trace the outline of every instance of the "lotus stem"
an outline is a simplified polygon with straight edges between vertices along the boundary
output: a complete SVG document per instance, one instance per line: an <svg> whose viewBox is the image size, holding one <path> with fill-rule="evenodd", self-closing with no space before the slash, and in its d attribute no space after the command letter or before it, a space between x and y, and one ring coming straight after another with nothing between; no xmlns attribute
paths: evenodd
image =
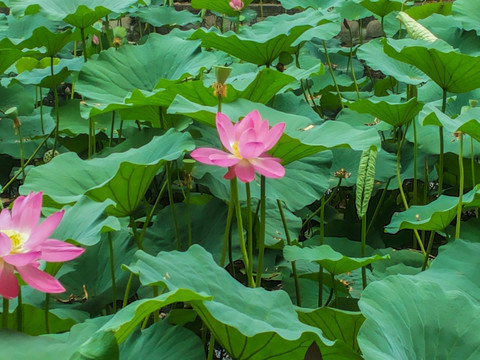
<svg viewBox="0 0 480 360"><path fill-rule="evenodd" d="M299 283L298 278L296 265L296 261L292 261L291 263L294 280L296 299L297 306L301 306L301 296ZM277 198L277 204L279 211L284 230L286 237L287 244L290 246L292 242L291 241L290 234L288 230L288 226L283 209L281 201Z"/></svg>
<svg viewBox="0 0 480 360"><path fill-rule="evenodd" d="M116 286L115 269L114 252L113 243L112 239L111 232L108 232L108 238L110 257L110 267L112 283L112 292L113 304L112 302L113 312L116 313L117 311L117 290Z"/></svg>
<svg viewBox="0 0 480 360"><path fill-rule="evenodd" d="M443 128L441 125L439 128L439 159L438 182L438 193L439 197L442 193L443 187L443 183L444 161L444 143ZM444 114L446 110L446 106L447 90L443 89L442 103L442 107L441 110Z"/></svg>
<svg viewBox="0 0 480 360"><path fill-rule="evenodd" d="M231 238L231 224L233 216L235 201L232 190L230 195L230 199L228 207L225 232L224 235L224 239L220 264L223 268L225 265L225 261L227 250L228 248L229 254L229 259L233 259L231 255L232 251L230 244L229 246L229 241ZM230 264L233 270L234 267L233 263ZM232 182L235 180L231 180L231 188L233 186Z"/></svg>
<svg viewBox="0 0 480 360"><path fill-rule="evenodd" d="M182 247L181 241L181 237L179 228L178 221L175 209L175 205L173 196L173 192L171 176L171 163L167 162L166 166L167 186L168 198L169 196L170 209L172 217L174 224L176 239L176 248L179 252L180 251Z"/></svg>
<svg viewBox="0 0 480 360"><path fill-rule="evenodd" d="M2 328L6 329L7 327L8 329L8 324L9 306L9 299L5 298L3 298L3 303L2 322Z"/></svg>
<svg viewBox="0 0 480 360"><path fill-rule="evenodd" d="M338 84L337 84L335 76L332 65L329 55L327 47L326 42L327 41L323 40L323 46L326 57L327 62L332 79L334 83L335 88L339 99L341 108L343 109L344 107L342 98Z"/></svg>
<svg viewBox="0 0 480 360"><path fill-rule="evenodd" d="M56 123L54 141L52 152L54 155L56 150L59 132L59 124L60 120L59 113L59 104L58 93L57 88L54 82L54 71L53 56L51 56L50 67L53 85L54 99L54 103L56 118Z"/></svg>
<svg viewBox="0 0 480 360"><path fill-rule="evenodd" d="M470 137L470 148L471 162L471 166L472 184L472 188L476 186L475 166L475 162L474 147L473 137ZM478 208L475 208L475 217L478 218L478 214L479 214Z"/></svg>
<svg viewBox="0 0 480 360"><path fill-rule="evenodd" d="M249 267L250 265L249 273L253 274L253 234L252 217L251 200L251 196L250 185L251 184L247 183L245 184L246 190L247 213L247 250L249 261Z"/></svg>
<svg viewBox="0 0 480 360"><path fill-rule="evenodd" d="M115 121L115 109L112 113L111 125L109 141L109 147L112 147L113 137L114 133Z"/></svg>
<svg viewBox="0 0 480 360"><path fill-rule="evenodd" d="M21 292L22 287L20 285L17 299L17 331L22 332L23 330L23 309L22 290Z"/></svg>
<svg viewBox="0 0 480 360"><path fill-rule="evenodd" d="M332 287L335 297L335 307L338 306L338 293L337 289L335 285L335 277L333 273L331 275ZM365 215L364 218L366 217ZM363 267L362 270L364 269Z"/></svg>
<svg viewBox="0 0 480 360"><path fill-rule="evenodd" d="M251 259L248 258L245 242L243 230L243 225L241 209L239 200L238 195L238 187L236 178L235 177L231 183L231 191L233 195L235 203L235 212L236 214L238 231L240 248L245 266L247 274L248 283L249 287L255 287L255 284L253 280L253 276L250 272L251 266L250 268L250 263Z"/></svg>
<svg viewBox="0 0 480 360"><path fill-rule="evenodd" d="M45 295L45 305L44 312L45 330L48 335L50 333L49 318L49 311L50 299L50 295L51 294L47 293Z"/></svg>
<svg viewBox="0 0 480 360"><path fill-rule="evenodd" d="M157 309L153 312L153 319L154 323L159 321L160 315L160 311L161 310ZM152 288L153 293L153 297L158 297L159 295L159 290L158 286L153 286Z"/></svg>
<svg viewBox="0 0 480 360"><path fill-rule="evenodd" d="M354 69L353 62L353 37L352 32L350 26L348 26L349 36L350 40L350 44L349 61L352 73L352 77L354 82L355 90L357 95L357 99L360 99L359 89L358 86ZM359 33L363 32L362 31L362 30L359 23Z"/></svg>
<svg viewBox="0 0 480 360"><path fill-rule="evenodd" d="M43 99L42 88L43 87L39 86L39 92L40 110L40 118L42 134L44 134L45 133L44 126L43 107Z"/></svg>
<svg viewBox="0 0 480 360"><path fill-rule="evenodd" d="M134 274L132 273L130 273L129 278L127 282L127 283L124 295L122 306L122 308L125 308L127 305L128 301L128 297L133 279Z"/></svg>
<svg viewBox="0 0 480 360"><path fill-rule="evenodd" d="M20 158L21 170L23 178L23 182L25 182L25 167L24 150L24 146L23 137L21 131L21 125L17 128L18 132L19 139L20 145Z"/></svg>
<svg viewBox="0 0 480 360"><path fill-rule="evenodd" d="M259 246L258 262L257 269L256 282L256 286L259 287L261 286L261 279L263 271L263 263L265 247L265 239L266 217L266 178L262 174L261 178L260 211L260 222L259 241L258 248Z"/></svg>
<svg viewBox="0 0 480 360"><path fill-rule="evenodd" d="M365 257L366 249L366 237L367 233L366 220L367 216L366 214L362 217L361 222L361 258ZM361 267L362 279L362 283L363 289L365 289L367 285L366 270L366 266Z"/></svg>
<svg viewBox="0 0 480 360"><path fill-rule="evenodd" d="M211 331L210 339L209 343L208 352L207 360L213 360L213 358L215 347L215 338L212 332Z"/></svg>
<svg viewBox="0 0 480 360"><path fill-rule="evenodd" d="M435 235L436 232L432 230L430 234L426 252L424 258L421 271L424 271L426 268L428 264L428 260L432 249Z"/></svg>
<svg viewBox="0 0 480 360"><path fill-rule="evenodd" d="M84 28L80 28L81 37L82 43L82 50L85 63L87 62L88 58L86 44L85 30Z"/></svg>
<svg viewBox="0 0 480 360"><path fill-rule="evenodd" d="M143 246L140 242L140 238L136 227L135 219L133 215L134 214L130 214L130 224L129 224L132 229L133 235L136 242L139 250L143 250Z"/></svg>
<svg viewBox="0 0 480 360"><path fill-rule="evenodd" d="M464 177L463 154L463 134L460 130L459 135L459 200L457 208L457 218L455 235L455 239L460 239L461 218L462 210L462 205L464 186Z"/></svg>

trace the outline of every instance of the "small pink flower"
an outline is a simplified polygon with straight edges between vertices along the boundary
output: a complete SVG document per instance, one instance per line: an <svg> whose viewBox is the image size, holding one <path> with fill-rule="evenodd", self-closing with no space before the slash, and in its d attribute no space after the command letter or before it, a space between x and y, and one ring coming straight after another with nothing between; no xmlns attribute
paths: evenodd
<svg viewBox="0 0 480 360"><path fill-rule="evenodd" d="M229 6L234 10L237 11L241 11L243 9L244 5L245 4L241 1L243 0L232 0L229 2Z"/></svg>
<svg viewBox="0 0 480 360"><path fill-rule="evenodd" d="M84 249L61 241L48 238L58 226L64 214L63 210L51 215L39 225L42 205L42 193L31 193L27 196L21 196L17 198L13 205L11 212L7 209L3 209L0 213L0 295L5 298L12 299L18 296L18 283L15 270L28 285L40 291L48 293L60 293L65 291L64 287L52 276L38 269L40 264L38 260L53 262L60 262L72 260L82 254Z"/></svg>
<svg viewBox="0 0 480 360"><path fill-rule="evenodd" d="M273 157L266 153L269 150L275 145L280 138L285 127L285 123L281 123L277 124L270 129L267 120L262 120L260 114L256 110L249 113L245 118L233 125L229 118L225 115L221 113L217 113L216 118L216 124L220 139L227 152L212 148L199 148L194 150L190 155L196 160L203 163L223 167L229 168L224 178L231 179L236 176L243 182L250 182L254 179L255 171L267 177L274 178L284 177L285 171L284 167L280 164L281 159Z"/></svg>

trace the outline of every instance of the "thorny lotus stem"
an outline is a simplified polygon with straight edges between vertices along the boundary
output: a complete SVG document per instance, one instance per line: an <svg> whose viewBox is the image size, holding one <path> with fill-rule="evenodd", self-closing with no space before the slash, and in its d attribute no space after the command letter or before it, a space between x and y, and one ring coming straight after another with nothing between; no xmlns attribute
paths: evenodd
<svg viewBox="0 0 480 360"><path fill-rule="evenodd" d="M361 258L365 257L366 249L366 237L367 231L366 222L367 216L366 214L362 217L361 222ZM362 279L362 283L363 289L365 289L367 285L366 270L366 266L361 267Z"/></svg>
<svg viewBox="0 0 480 360"><path fill-rule="evenodd" d="M235 209L237 221L238 232L240 249L241 251L247 274L248 283L249 287L256 287L253 280L253 276L250 272L251 267L250 264L251 259L248 258L247 250L246 249L244 236L243 229L243 225L241 209L239 200L238 195L238 187L236 178L235 177L231 183L231 191L233 195L235 203Z"/></svg>
<svg viewBox="0 0 480 360"><path fill-rule="evenodd" d="M45 305L44 312L45 330L48 335L50 333L49 318L49 311L50 299L50 295L51 294L47 293L45 295Z"/></svg>
<svg viewBox="0 0 480 360"><path fill-rule="evenodd" d="M52 79L54 96L54 102L56 118L56 123L54 141L52 152L54 155L56 150L58 138L59 130L60 115L59 114L59 103L57 87L54 80L53 56L51 56L50 67Z"/></svg>
<svg viewBox="0 0 480 360"><path fill-rule="evenodd" d="M186 208L186 215L187 229L188 247L189 249L192 245L192 229L191 220L190 201L190 187L187 183L186 196L185 195Z"/></svg>
<svg viewBox="0 0 480 360"><path fill-rule="evenodd" d="M115 270L114 252L113 243L112 239L111 232L108 232L108 238L110 257L110 267L112 283L112 296L113 304L112 302L113 312L116 313L117 311L117 291L116 287Z"/></svg>
<svg viewBox="0 0 480 360"><path fill-rule="evenodd" d="M111 127L110 131L109 146L110 148L112 145L114 132L115 122L115 109L112 113Z"/></svg>
<svg viewBox="0 0 480 360"><path fill-rule="evenodd" d="M442 192L443 188L443 182L444 160L444 143L443 128L441 125L439 128L439 153L440 151L439 159L438 182L438 195L440 196ZM442 107L441 109L442 113L445 113L446 109L446 104L447 90L443 89L442 103Z"/></svg>
<svg viewBox="0 0 480 360"><path fill-rule="evenodd" d="M80 28L82 44L82 50L85 63L87 62L88 58L86 45L85 30L84 28Z"/></svg>
<svg viewBox="0 0 480 360"><path fill-rule="evenodd" d="M146 217L145 221L138 239L138 243L139 249L143 248L143 241L146 231L151 220L152 219L160 200L167 185L167 180L166 180L163 185L158 194L154 204L153 206L148 213Z"/></svg>
<svg viewBox="0 0 480 360"><path fill-rule="evenodd" d="M463 133L458 131L459 141L459 200L457 208L457 219L456 226L455 239L460 239L461 218L462 210L462 205L464 186L464 177L463 154Z"/></svg>
<svg viewBox="0 0 480 360"><path fill-rule="evenodd" d="M227 250L228 249L230 255L232 251L231 246L229 246L229 240L231 237L231 224L233 216L234 206L235 200L233 194L231 190L230 197L230 201L229 201L227 214L226 225L224 236L224 239L220 264L223 268L225 265L225 261ZM234 269L234 265L231 262L230 266ZM232 182L235 180L231 180L230 182L232 188ZM233 256L229 256L230 260Z"/></svg>
<svg viewBox="0 0 480 360"><path fill-rule="evenodd" d="M211 333L208 350L208 353L207 360L213 360L214 351L215 347L215 338L213 334L214 333Z"/></svg>
<svg viewBox="0 0 480 360"><path fill-rule="evenodd" d="M353 37L352 32L350 26L348 26L349 35L350 39L350 44L349 61L351 68L353 81L354 81L355 90L357 95L357 99L360 99L359 89L358 86L354 69L353 60ZM362 32L361 27L359 30L360 34ZM348 72L348 67L347 70Z"/></svg>
<svg viewBox="0 0 480 360"><path fill-rule="evenodd" d="M133 279L134 274L132 273L130 273L128 281L126 287L123 300L122 307L123 308L125 308L127 305L128 301L128 297Z"/></svg>
<svg viewBox="0 0 480 360"><path fill-rule="evenodd" d="M408 210L409 206L403 189L403 183L401 178L400 167L400 160L401 148L405 139L405 136L407 131L408 125L405 130L402 134L401 140L397 143L397 151L396 172L399 189L401 196L405 209L406 210ZM421 238L417 230L413 228L414 235L420 247L423 254L423 255L427 255Z"/></svg>
<svg viewBox="0 0 480 360"><path fill-rule="evenodd" d="M176 248L179 252L182 248L180 232L177 217L175 209L175 205L173 196L173 192L171 176L171 163L167 161L166 168L167 184L167 188L170 206L170 209L172 217L174 224L176 239Z"/></svg>
<svg viewBox="0 0 480 360"><path fill-rule="evenodd" d="M8 323L9 305L9 299L5 298L3 298L3 303L2 322L2 328L6 329L7 327L8 329Z"/></svg>
<svg viewBox="0 0 480 360"><path fill-rule="evenodd" d="M389 184L392 178L391 176L387 181L383 190L380 198L378 202L373 215L368 225L366 234L367 236L369 232L373 223L374 223L380 211L380 209L383 204L386 194L387 193Z"/></svg>
<svg viewBox="0 0 480 360"><path fill-rule="evenodd" d="M335 88L339 99L341 108L343 109L344 107L342 98L338 84L337 84L335 76L332 65L329 55L327 47L326 42L327 41L323 40L323 44L324 50L326 57L327 62L332 79L334 83Z"/></svg>
<svg viewBox="0 0 480 360"><path fill-rule="evenodd" d="M33 159L46 142L50 136L52 136L55 131L55 129L53 129L51 133L50 133L46 136L45 137L33 153L25 163L26 167ZM22 171L18 171L3 188L0 189L0 194L1 194L17 179L21 172Z"/></svg>
<svg viewBox="0 0 480 360"><path fill-rule="evenodd" d="M259 242L258 246L259 250L256 279L256 286L259 287L261 286L261 279L263 271L263 263L265 247L266 210L266 178L262 174L261 178L260 211L260 219Z"/></svg>
<svg viewBox="0 0 480 360"><path fill-rule="evenodd" d="M470 145L471 167L472 183L472 187L475 187L476 183L475 168L475 164L474 145L474 141L472 137L470 137ZM479 213L478 208L475 208L475 215L477 219Z"/></svg>
<svg viewBox="0 0 480 360"><path fill-rule="evenodd" d="M20 145L20 158L21 170L23 178L23 182L25 182L25 172L24 146L23 139L21 131L21 125L17 128L18 132L19 139Z"/></svg>
<svg viewBox="0 0 480 360"><path fill-rule="evenodd" d="M17 331L22 332L23 330L23 306L22 295L21 286L19 286L19 290L17 300Z"/></svg>
<svg viewBox="0 0 480 360"><path fill-rule="evenodd" d="M296 261L292 261L291 263L294 280L297 306L301 306L301 296L298 278L296 265ZM281 218L284 230L286 237L287 244L290 246L292 242L291 241L290 234L288 230L288 227L286 219L284 213L281 201L277 198L277 204Z"/></svg>
<svg viewBox="0 0 480 360"><path fill-rule="evenodd" d="M250 185L251 184L247 183L245 184L246 188L247 213L247 250L249 261L250 268L249 271L252 275L253 273L253 230L252 221L251 202L251 198Z"/></svg>

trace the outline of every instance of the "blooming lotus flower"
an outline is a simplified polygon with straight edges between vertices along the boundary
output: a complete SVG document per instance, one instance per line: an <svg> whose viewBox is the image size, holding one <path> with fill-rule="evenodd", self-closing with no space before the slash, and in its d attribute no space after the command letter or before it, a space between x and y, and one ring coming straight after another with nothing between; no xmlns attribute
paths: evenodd
<svg viewBox="0 0 480 360"><path fill-rule="evenodd" d="M267 177L274 178L284 177L285 171L284 167L280 164L281 159L273 157L266 153L269 150L275 145L281 136L285 127L285 123L280 123L270 128L267 120L262 120L260 114L256 110L249 113L245 118L233 125L229 118L225 115L221 113L217 113L216 118L216 124L220 139L227 152L212 148L199 148L194 150L190 155L196 160L203 163L223 167L228 167L228 171L223 178L232 179L236 176L243 182L249 182L253 180L255 175L255 171Z"/></svg>
<svg viewBox="0 0 480 360"><path fill-rule="evenodd" d="M64 287L52 276L38 269L40 264L38 260L53 262L61 262L71 260L82 254L85 249L57 240L48 238L58 226L64 214L63 210L51 215L39 225L42 205L42 193L31 193L27 196L19 196L13 204L12 210L4 209L0 212L0 295L5 298L10 299L17 297L19 288L15 270L26 283L37 290L48 293L60 293L65 291Z"/></svg>
<svg viewBox="0 0 480 360"><path fill-rule="evenodd" d="M241 11L243 9L244 5L245 4L241 1L243 0L232 0L229 2L229 6L234 10L237 11Z"/></svg>

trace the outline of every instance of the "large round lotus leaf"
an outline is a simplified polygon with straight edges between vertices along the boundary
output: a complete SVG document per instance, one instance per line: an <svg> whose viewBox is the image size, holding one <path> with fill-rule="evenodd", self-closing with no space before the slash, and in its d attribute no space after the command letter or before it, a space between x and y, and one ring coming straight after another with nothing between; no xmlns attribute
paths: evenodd
<svg viewBox="0 0 480 360"><path fill-rule="evenodd" d="M398 102L398 98L390 96L388 97L373 97L366 99L361 99L347 105L349 108L360 113L369 113L381 120L396 127L401 126L411 121L423 108L423 103L419 103L415 97L406 102Z"/></svg>
<svg viewBox="0 0 480 360"><path fill-rule="evenodd" d="M65 47L69 42L73 40L72 35L71 29L61 32L52 31L48 28L43 26L37 28L33 31L32 35L18 45L19 47L34 48L39 48L44 47L46 50L43 54L48 57L53 57Z"/></svg>
<svg viewBox="0 0 480 360"><path fill-rule="evenodd" d="M0 27L0 43L6 47L9 45L13 47L30 38L36 29L45 28L51 32L55 32L58 30L59 22L50 21L40 14L36 14L28 16L25 16L18 18L10 14L6 18L6 22L5 27ZM42 39L37 39L40 41L45 41ZM21 44L18 48L22 48Z"/></svg>
<svg viewBox="0 0 480 360"><path fill-rule="evenodd" d="M443 89L450 92L459 93L467 92L475 89L480 88L480 72L477 71L480 66L480 57L467 55L457 52L447 44L441 40L437 40L434 42L429 42L422 40L402 39L404 40L383 39L384 51L390 56L401 61L415 66L426 74L437 84Z"/></svg>
<svg viewBox="0 0 480 360"><path fill-rule="evenodd" d="M381 39L374 39L362 45L357 50L357 57L361 60L365 61L366 64L373 69L381 71L383 74L391 76L400 81L408 84L417 85L427 81L428 77L424 73L414 66L404 63L389 56L384 52L382 42L381 44Z"/></svg>
<svg viewBox="0 0 480 360"><path fill-rule="evenodd" d="M24 71L15 77L20 83L32 85L37 85L46 88L52 88L62 83L73 71L79 72L84 62L83 58L78 57L71 59L61 59L58 63L53 66L53 77L51 74L51 68L49 67L32 69L31 71Z"/></svg>
<svg viewBox="0 0 480 360"><path fill-rule="evenodd" d="M327 0L323 1L313 0L279 0L283 8L288 9L298 8L305 9L309 8L326 10L345 0Z"/></svg>
<svg viewBox="0 0 480 360"><path fill-rule="evenodd" d="M452 6L452 13L454 17L458 20L460 20L465 30L475 30L479 36L480 34L480 20L476 15L480 13L480 2L476 1L464 0L456 0Z"/></svg>
<svg viewBox="0 0 480 360"><path fill-rule="evenodd" d="M151 34L145 44L137 46L131 45L122 46L118 51L113 48L103 52L99 56L93 57L82 67L75 90L91 101L90 115L122 108L135 107L135 101L126 101L134 90L148 92L160 91L158 84L163 78L162 87L177 83L191 76L195 76L205 68L210 68L216 61L213 54L200 51L200 42L184 40L174 36L166 35Z"/></svg>
<svg viewBox="0 0 480 360"><path fill-rule="evenodd" d="M218 0L214 1L208 0L191 0L191 6L196 9L207 9L221 13L230 16L237 16L238 12L232 9L229 4L230 0ZM242 1L244 5L244 9L254 0L245 0Z"/></svg>
<svg viewBox="0 0 480 360"><path fill-rule="evenodd" d="M295 41L306 31L318 25L322 22L322 17L320 12L310 9L301 13L293 15L280 15L266 18L265 20L250 27L242 27L238 34L233 32L228 32L224 34L220 33L216 28L211 28L208 32L201 28L197 30L192 34L191 39L201 39L203 47L212 47L249 62L259 65L265 65L270 66L274 60L283 52L292 52L297 49L292 47Z"/></svg>
<svg viewBox="0 0 480 360"><path fill-rule="evenodd" d="M138 261L129 269L138 274L143 285L165 285L171 291L186 289L213 298L209 301L194 301L190 302L216 339L234 359L303 359L309 346L314 342L320 347L322 354L327 353L340 358L345 354L345 347L339 347L336 355L337 344L323 337L319 329L301 323L287 294L282 291L267 291L262 288L247 288L234 279L213 261L211 255L198 245L194 245L186 252L160 252L156 258L141 251L136 254ZM343 359L350 359L348 353Z"/></svg>
<svg viewBox="0 0 480 360"><path fill-rule="evenodd" d="M475 269L480 265L478 257L471 255L480 252L480 244L474 244L455 239L434 261L430 269L417 275L393 275L369 285L364 291L359 303L360 308L366 319L359 332L358 341L365 359L370 360L462 359L476 359L480 357L479 339L480 321L479 284Z"/></svg>
<svg viewBox="0 0 480 360"><path fill-rule="evenodd" d="M153 5L149 6L140 8L131 14L142 21L150 24L156 27L159 27L167 25L174 26L183 26L189 24L195 24L201 22L202 20L199 16L193 14L187 10L178 11L172 6L156 6Z"/></svg>
<svg viewBox="0 0 480 360"><path fill-rule="evenodd" d="M457 212L459 198L445 195L441 196L427 205L419 206L411 206L408 210L398 213L394 213L391 222L385 227L385 231L389 233L396 233L403 229L411 229L439 231L445 229L455 217ZM480 186L478 185L467 193L462 196L462 205L471 207L480 205L480 196L479 192Z"/></svg>
<svg viewBox="0 0 480 360"><path fill-rule="evenodd" d="M131 5L138 2L135 0L71 0L67 1L61 0L10 0L9 5L13 14L17 16L38 11L39 10L49 18L53 20L62 20L76 27L82 28L86 28L112 12L117 13L122 13Z"/></svg>
<svg viewBox="0 0 480 360"><path fill-rule="evenodd" d="M98 201L103 202L108 198L114 200L116 205L109 208L110 214L118 216L125 216L134 211L142 199L150 183L162 164L166 161L179 159L185 151L193 150L193 142L189 134L181 133L171 130L162 136L156 137L147 144L139 148L111 154L107 157L82 160L74 153L61 154L43 166L32 169L29 173L28 179L21 189L22 194L32 191L42 191L47 196L59 204L66 204L78 201L84 193ZM63 186L58 186L60 181Z"/></svg>
<svg viewBox="0 0 480 360"><path fill-rule="evenodd" d="M380 17L384 17L391 12L401 10L403 7L403 0L374 0L376 1L368 0L364 0L360 2L361 5L376 15Z"/></svg>
<svg viewBox="0 0 480 360"><path fill-rule="evenodd" d="M253 110L258 110L263 118L268 120L271 126L280 122L286 122L284 134L276 146L272 149L271 154L282 159L282 163L286 164L331 148L340 147L348 147L357 150L368 149L371 145L380 146L380 138L375 128L366 126L362 129L357 129L346 123L335 121L327 121L319 125L313 123L310 119L303 116L281 112L261 104L253 103L243 99L239 99L231 103L222 104L222 112L235 122ZM215 125L215 115L217 110L216 106L204 106L196 104L178 95L169 108L167 112L184 114L211 126Z"/></svg>
<svg viewBox="0 0 480 360"><path fill-rule="evenodd" d="M155 323L146 329L141 331L137 328L132 334L120 347L120 359L125 360L149 359L153 354L161 354L162 359L176 359L205 360L205 355L204 346L200 338L191 331L183 327L170 325L167 319Z"/></svg>
<svg viewBox="0 0 480 360"><path fill-rule="evenodd" d="M334 275L336 275L352 271L367 265L373 262L389 258L386 256L374 255L370 257L360 258L347 257L334 250L328 245L322 245L308 248L302 248L298 246L285 246L283 251L285 259L289 261L302 260L306 260L311 262L315 262L322 266L325 270Z"/></svg>

